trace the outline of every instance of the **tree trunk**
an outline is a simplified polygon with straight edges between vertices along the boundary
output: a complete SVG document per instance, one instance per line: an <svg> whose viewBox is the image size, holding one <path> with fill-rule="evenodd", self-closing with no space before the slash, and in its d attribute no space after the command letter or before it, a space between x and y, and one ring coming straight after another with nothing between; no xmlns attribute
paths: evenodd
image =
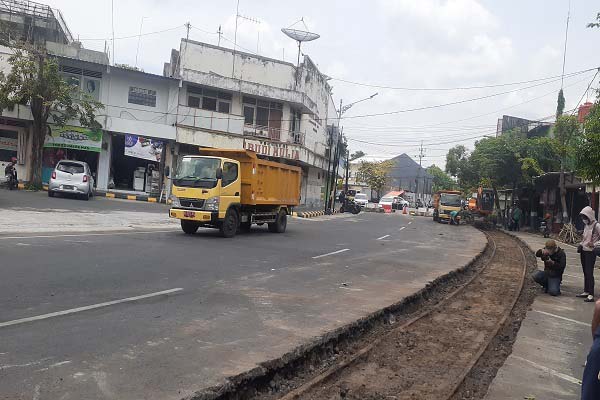
<svg viewBox="0 0 600 400"><path fill-rule="evenodd" d="M33 129L31 137L31 161L29 173L29 184L36 188L41 188L42 184L42 164L43 148L45 137L45 130L42 125L41 125L34 120L33 125Z"/></svg>
<svg viewBox="0 0 600 400"><path fill-rule="evenodd" d="M566 197L565 176L564 169L561 168L561 172L559 182L560 193L561 203L563 223L568 223L569 221L569 217L567 209L566 201Z"/></svg>

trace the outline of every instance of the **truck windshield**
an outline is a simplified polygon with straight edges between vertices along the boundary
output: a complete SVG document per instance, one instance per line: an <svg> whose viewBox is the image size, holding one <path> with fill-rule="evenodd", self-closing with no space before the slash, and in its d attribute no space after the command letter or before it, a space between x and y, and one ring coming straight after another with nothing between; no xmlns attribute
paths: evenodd
<svg viewBox="0 0 600 400"><path fill-rule="evenodd" d="M189 187L214 188L217 183L217 170L220 165L220 160L215 158L193 157L184 157L181 161L178 167L176 175L173 182L176 186Z"/></svg>
<svg viewBox="0 0 600 400"><path fill-rule="evenodd" d="M441 204L445 206L456 207L460 207L461 205L461 199L459 194L455 194L441 193L440 200L441 200Z"/></svg>

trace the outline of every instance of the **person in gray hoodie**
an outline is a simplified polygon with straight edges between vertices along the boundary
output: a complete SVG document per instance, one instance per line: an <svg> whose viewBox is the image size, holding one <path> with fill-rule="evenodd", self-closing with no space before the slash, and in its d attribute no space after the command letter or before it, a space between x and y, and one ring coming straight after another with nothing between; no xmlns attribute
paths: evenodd
<svg viewBox="0 0 600 400"><path fill-rule="evenodd" d="M593 274L596 256L594 252L595 245L600 245L600 224L596 221L594 212L592 208L588 206L585 206L580 213L580 216L584 224L584 228L582 240L577 250L580 254L580 258L584 275L584 292L576 296L585 299L586 302L594 302L594 285L595 283Z"/></svg>

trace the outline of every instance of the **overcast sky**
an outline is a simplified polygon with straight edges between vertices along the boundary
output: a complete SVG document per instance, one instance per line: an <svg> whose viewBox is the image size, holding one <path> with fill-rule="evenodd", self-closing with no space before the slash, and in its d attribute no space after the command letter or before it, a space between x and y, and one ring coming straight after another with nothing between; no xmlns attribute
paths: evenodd
<svg viewBox="0 0 600 400"><path fill-rule="evenodd" d="M424 165L436 164L443 166L447 149L461 142L471 148L477 138L495 133L497 119L505 114L534 119L551 116L555 112L560 80L552 79L516 85L470 90L416 91L375 88L347 83L335 79L391 87L430 88L454 88L520 82L561 75L568 0L373 0L305 1L240 0L240 13L261 23L240 19L237 44L246 49L267 56L292 62L296 60L295 42L283 35L280 30L303 18L309 29L321 35L321 39L304 44L303 51L315 61L323 73L331 76L336 104L342 99L347 104L378 92L374 99L358 104L346 113L343 125L353 150L360 149L374 157L391 157L405 152L414 157L418 154L419 141L423 140L425 151ZM144 16L143 33L174 29L141 38L138 63L145 71L160 74L172 48L178 48L179 39L185 36L184 24L189 21L194 27L189 34L192 39L217 45L217 29L221 24L224 38L220 44L231 48L234 35L236 0L205 1L191 0L114 0L115 60L119 63L135 64L138 38L118 39L138 34ZM79 37L87 48L102 50L111 33L111 0L48 0L47 4L60 9L75 37ZM589 29L584 26L600 11L600 4L593 0L572 0L568 47L565 72L571 73L599 66L600 29ZM575 107L595 72L588 72L564 79L567 109ZM512 92L481 100L443 107L371 117L363 115L408 110L482 97L508 91ZM295 28L304 29L300 22Z"/></svg>

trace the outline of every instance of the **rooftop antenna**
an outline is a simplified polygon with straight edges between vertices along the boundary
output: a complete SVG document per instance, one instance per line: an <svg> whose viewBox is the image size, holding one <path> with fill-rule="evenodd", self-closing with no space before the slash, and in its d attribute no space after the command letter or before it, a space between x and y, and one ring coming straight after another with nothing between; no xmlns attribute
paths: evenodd
<svg viewBox="0 0 600 400"><path fill-rule="evenodd" d="M570 16L571 6L571 0L569 0L569 4L567 17L566 21L565 36L564 46L563 57L562 69L561 80L561 90L563 89L564 75L565 71L566 57L567 50L568 34Z"/></svg>
<svg viewBox="0 0 600 400"><path fill-rule="evenodd" d="M307 26L302 17L300 20L291 25L287 28L282 28L281 31L287 36L297 41L298 48L297 65L295 87L297 86L299 65L300 59L301 50L301 46L302 42L312 41L320 38L320 35L309 31ZM291 28L298 23L302 22L306 30L300 30Z"/></svg>
<svg viewBox="0 0 600 400"><path fill-rule="evenodd" d="M260 21L257 19L242 15L239 12L239 6L240 0L237 0L236 13L235 24L234 43L232 63L232 78L235 78L235 62L236 58L237 40L237 36L239 20L240 18L254 23L260 24Z"/></svg>

